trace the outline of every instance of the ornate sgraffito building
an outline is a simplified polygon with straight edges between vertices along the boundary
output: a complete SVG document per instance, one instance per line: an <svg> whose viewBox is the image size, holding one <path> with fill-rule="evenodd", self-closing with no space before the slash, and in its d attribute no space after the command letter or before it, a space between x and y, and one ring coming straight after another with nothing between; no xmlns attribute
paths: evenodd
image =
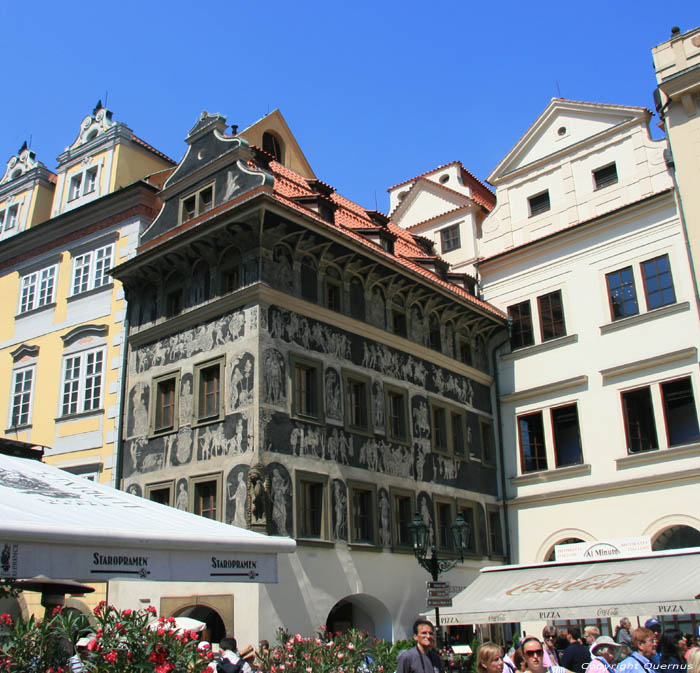
<svg viewBox="0 0 700 673"><path fill-rule="evenodd" d="M112 120L112 113L99 103L82 121L76 138L59 157L55 174L48 170L25 144L10 159L0 183L0 291L6 318L0 326L0 408L5 417L4 436L45 446L45 461L90 478L112 484L117 445L125 303L120 283L112 280L108 269L135 253L139 235L157 212L157 187L140 180L149 174L171 169L175 163L137 137L125 124Z"/></svg>
<svg viewBox="0 0 700 673"><path fill-rule="evenodd" d="M291 170L228 129L223 117L204 113L187 136L188 152L161 189L162 211L142 235L136 255L113 270L126 289L130 313L121 485L127 491L241 526L298 539L298 551L288 560L280 558L279 585L198 585L196 601L189 586L148 587L153 599L174 612L195 604L228 606L217 610L227 628L244 640L272 636L277 626L310 633L321 624L359 626L386 637L405 637L416 614L425 608L424 595L413 590L428 578L412 556L407 527L417 509L433 530L441 553L451 553L450 525L460 510L473 527L468 560L451 573L454 584L464 585L482 565L504 558L493 424L493 381L489 363L493 342L504 340L505 315L473 295L469 277L451 272L427 240L401 230L380 213L362 209L319 180ZM126 603L136 590L126 583L115 583L110 595Z"/></svg>

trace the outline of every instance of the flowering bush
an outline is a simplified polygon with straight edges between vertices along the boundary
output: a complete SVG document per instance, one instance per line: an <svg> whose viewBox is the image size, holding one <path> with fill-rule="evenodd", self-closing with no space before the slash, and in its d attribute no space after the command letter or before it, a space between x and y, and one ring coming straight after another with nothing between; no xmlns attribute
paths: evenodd
<svg viewBox="0 0 700 673"><path fill-rule="evenodd" d="M95 608L93 620L89 620L85 615L62 611L59 607L48 620L30 618L13 621L9 615L0 615L0 670L4 673L70 673L69 657L72 653L72 644L83 634L91 637L86 654L82 657L86 672L113 673L202 673L207 667L212 656L210 649L197 649L197 635L189 631L179 632L172 628L173 618L161 618L151 626L156 611L152 606L142 610L118 610L102 602Z"/></svg>
<svg viewBox="0 0 700 673"><path fill-rule="evenodd" d="M352 630L342 633L331 633L322 628L315 637L305 637L282 630L278 632L279 645L267 653L261 653L258 660L259 668L266 673L347 673L358 671L364 673L393 673L396 669L396 660L400 652L414 643L390 643L370 637L366 633Z"/></svg>
<svg viewBox="0 0 700 673"><path fill-rule="evenodd" d="M49 619L19 619L14 622L8 614L0 615L0 673L71 673L69 658L72 653L72 645L79 637L88 635L90 640L82 659L87 673L205 673L213 657L211 647L198 647L198 635L192 632L173 629L175 619L162 617L155 621L156 612L153 607L137 610L118 610L102 601L95 609L92 617L57 608ZM305 637L282 630L278 632L279 645L265 653L260 653L253 666L257 672L268 673L394 673L398 654L414 644L412 640L393 643L372 638L366 633L352 630L344 633L331 633L322 628L314 637Z"/></svg>

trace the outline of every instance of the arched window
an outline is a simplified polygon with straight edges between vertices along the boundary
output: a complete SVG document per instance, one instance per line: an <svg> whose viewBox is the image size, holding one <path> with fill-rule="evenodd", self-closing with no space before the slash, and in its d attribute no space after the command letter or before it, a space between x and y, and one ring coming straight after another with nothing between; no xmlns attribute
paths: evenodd
<svg viewBox="0 0 700 673"><path fill-rule="evenodd" d="M341 276L338 270L334 267L327 267L324 279L324 303L326 307L332 310L342 312L342 302L343 286Z"/></svg>
<svg viewBox="0 0 700 673"><path fill-rule="evenodd" d="M262 138L263 150L274 157L279 163L284 163L284 146L281 140L275 135L269 132L264 132Z"/></svg>
<svg viewBox="0 0 700 673"><path fill-rule="evenodd" d="M431 314L428 323L428 344L430 348L439 351L441 350L441 343L440 324L436 314Z"/></svg>
<svg viewBox="0 0 700 673"><path fill-rule="evenodd" d="M209 266L204 260L199 260L195 265L193 272L190 290L190 305L195 306L207 301L210 297L210 271Z"/></svg>
<svg viewBox="0 0 700 673"><path fill-rule="evenodd" d="M654 541L652 547L653 551L659 551L692 547L700 547L700 531L690 526L680 525L669 527L658 535Z"/></svg>
<svg viewBox="0 0 700 673"><path fill-rule="evenodd" d="M185 280L181 273L175 272L166 279L164 288L165 300L165 317L169 318L179 314L183 311L184 305L184 290Z"/></svg>
<svg viewBox="0 0 700 673"><path fill-rule="evenodd" d="M544 560L548 562L556 560L555 555L555 547L562 545L575 544L584 542L584 540L577 538L567 538L557 542L555 545L553 545L548 555Z"/></svg>
<svg viewBox="0 0 700 673"><path fill-rule="evenodd" d="M225 294L236 291L241 285L242 280L241 278L240 255L239 251L235 247L230 247L225 250L220 259L219 272L220 294Z"/></svg>
<svg viewBox="0 0 700 673"><path fill-rule="evenodd" d="M353 276L350 282L350 313L353 318L364 321L365 319L365 300L364 287L360 279L356 276Z"/></svg>
<svg viewBox="0 0 700 673"><path fill-rule="evenodd" d="M317 270L315 261L308 255L303 258L300 271L301 289L302 298L308 301L315 302L317 301Z"/></svg>
<svg viewBox="0 0 700 673"><path fill-rule="evenodd" d="M405 302L402 296L395 294L392 299L391 313L392 319L392 332L403 337L407 337L407 322L406 317Z"/></svg>

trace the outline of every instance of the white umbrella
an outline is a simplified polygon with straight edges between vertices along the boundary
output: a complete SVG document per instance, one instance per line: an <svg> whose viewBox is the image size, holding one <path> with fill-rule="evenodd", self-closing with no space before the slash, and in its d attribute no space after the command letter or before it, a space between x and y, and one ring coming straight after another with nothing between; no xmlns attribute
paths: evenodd
<svg viewBox="0 0 700 673"><path fill-rule="evenodd" d="M175 617L174 622L165 620L164 623L157 619L153 621L148 625L151 630L156 630L160 628L177 632L187 631L200 632L206 628L206 623L189 617Z"/></svg>

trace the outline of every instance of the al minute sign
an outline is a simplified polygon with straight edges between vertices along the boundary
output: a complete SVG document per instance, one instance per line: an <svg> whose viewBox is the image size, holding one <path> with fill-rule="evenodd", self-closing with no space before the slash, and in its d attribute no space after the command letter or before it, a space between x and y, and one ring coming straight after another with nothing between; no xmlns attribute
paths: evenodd
<svg viewBox="0 0 700 673"><path fill-rule="evenodd" d="M632 557L652 552L651 537L640 537L568 544L555 546L555 561L563 561L608 559Z"/></svg>

